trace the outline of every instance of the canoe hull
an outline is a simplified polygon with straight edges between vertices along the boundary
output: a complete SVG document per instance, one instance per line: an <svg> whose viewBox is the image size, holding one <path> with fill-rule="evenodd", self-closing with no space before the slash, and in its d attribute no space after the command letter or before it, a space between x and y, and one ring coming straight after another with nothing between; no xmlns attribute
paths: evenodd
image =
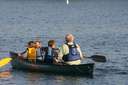
<svg viewBox="0 0 128 85"><path fill-rule="evenodd" d="M51 64L53 65L47 64L32 64L26 61L21 60L16 57L19 57L15 54L17 53L10 52L11 58L12 56L12 61L11 63L13 68L16 69L26 71L37 72L52 73L56 74L69 75L79 75L83 76L87 75L92 76L93 74L94 67L94 63L83 64L79 65L55 65Z"/></svg>

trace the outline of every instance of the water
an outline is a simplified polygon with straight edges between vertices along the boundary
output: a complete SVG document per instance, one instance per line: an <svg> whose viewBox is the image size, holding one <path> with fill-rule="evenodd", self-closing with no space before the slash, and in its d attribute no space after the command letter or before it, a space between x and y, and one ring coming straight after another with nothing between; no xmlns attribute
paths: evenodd
<svg viewBox="0 0 128 85"><path fill-rule="evenodd" d="M0 79L0 85L51 85L49 84L56 85L112 85L127 85L128 81L127 82L128 76L128 20L128 0L69 0L70 3L67 5L65 0L0 0L0 57L1 58L5 56L9 56L7 52L1 52L4 51L21 51L25 49L26 42L35 39L40 38L44 45L46 45L49 39L56 39L59 47L64 40L65 34L69 33L73 33L76 38L76 42L78 42L81 46L82 51L88 56L98 53L107 56L107 63L96 63L94 73L94 78L92 79L84 77L76 77L53 75L49 75L41 73L29 73L17 71L13 71L9 77ZM9 64L0 70L1 71L10 69L11 65ZM85 62L86 58L85 60L82 62Z"/></svg>

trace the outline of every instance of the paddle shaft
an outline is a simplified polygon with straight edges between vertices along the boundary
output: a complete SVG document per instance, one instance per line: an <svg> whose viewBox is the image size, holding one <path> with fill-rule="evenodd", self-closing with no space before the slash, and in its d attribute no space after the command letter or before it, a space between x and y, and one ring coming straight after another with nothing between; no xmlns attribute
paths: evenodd
<svg viewBox="0 0 128 85"><path fill-rule="evenodd" d="M105 56L101 55L93 55L90 57L85 57L84 55L84 58L87 58L91 59L96 62L106 62L107 61Z"/></svg>

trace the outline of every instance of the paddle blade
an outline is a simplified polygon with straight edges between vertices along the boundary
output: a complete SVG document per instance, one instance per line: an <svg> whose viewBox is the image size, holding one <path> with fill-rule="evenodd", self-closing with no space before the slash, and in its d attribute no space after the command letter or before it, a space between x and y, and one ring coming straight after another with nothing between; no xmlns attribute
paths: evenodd
<svg viewBox="0 0 128 85"><path fill-rule="evenodd" d="M93 55L90 57L88 57L97 62L106 62L107 61L105 56L101 55Z"/></svg>
<svg viewBox="0 0 128 85"><path fill-rule="evenodd" d="M9 63L12 59L9 57L7 57L0 60L0 68L4 66Z"/></svg>

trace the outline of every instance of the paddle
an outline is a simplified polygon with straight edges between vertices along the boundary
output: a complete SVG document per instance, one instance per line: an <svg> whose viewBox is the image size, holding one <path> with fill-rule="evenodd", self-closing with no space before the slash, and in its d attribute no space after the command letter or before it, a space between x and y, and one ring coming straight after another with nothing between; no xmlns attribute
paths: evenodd
<svg viewBox="0 0 128 85"><path fill-rule="evenodd" d="M84 55L84 58L89 58L96 62L106 62L107 61L105 56L101 55L93 55L90 57L85 57Z"/></svg>
<svg viewBox="0 0 128 85"><path fill-rule="evenodd" d="M0 60L0 68L6 65L10 62L11 62L12 58L10 57L4 57L4 58ZM18 54L13 52L9 52L15 56L18 56ZM20 59L24 59L20 56L19 57Z"/></svg>
<svg viewBox="0 0 128 85"><path fill-rule="evenodd" d="M13 58L7 57L6 57L0 60L0 68L4 66L9 63L12 59Z"/></svg>

